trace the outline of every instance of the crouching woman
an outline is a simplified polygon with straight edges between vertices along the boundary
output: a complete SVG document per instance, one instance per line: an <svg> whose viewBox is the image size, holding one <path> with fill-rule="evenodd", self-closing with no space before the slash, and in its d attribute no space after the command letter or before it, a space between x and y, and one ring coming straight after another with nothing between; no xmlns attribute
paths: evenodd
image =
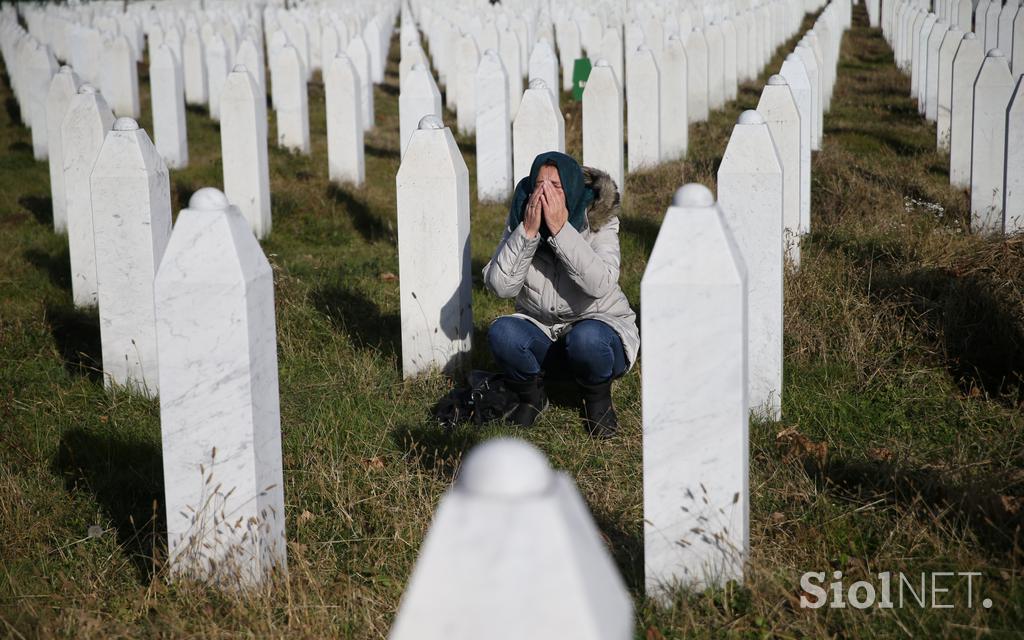
<svg viewBox="0 0 1024 640"><path fill-rule="evenodd" d="M517 184L502 240L482 273L487 287L501 298L515 298L517 313L495 319L488 332L489 346L505 377L507 386L517 394L519 403L508 419L521 426L531 426L548 405L543 383L544 372L556 366L567 366L581 391L583 424L592 436L609 437L619 428L611 399L611 382L626 373L634 362L640 347L635 314L618 284L620 259L618 232L619 193L613 180L604 172L581 166L571 157L561 153L550 152L536 156L529 176Z"/></svg>

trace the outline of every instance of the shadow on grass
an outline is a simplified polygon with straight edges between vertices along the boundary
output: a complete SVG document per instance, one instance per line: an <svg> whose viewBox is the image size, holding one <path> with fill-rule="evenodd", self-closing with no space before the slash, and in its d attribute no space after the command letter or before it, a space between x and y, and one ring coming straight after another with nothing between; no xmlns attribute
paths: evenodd
<svg viewBox="0 0 1024 640"><path fill-rule="evenodd" d="M52 228L53 222L53 210L51 197L47 196L30 196L26 195L18 199L18 204L31 213L38 223Z"/></svg>
<svg viewBox="0 0 1024 640"><path fill-rule="evenodd" d="M595 510L591 505L587 505L591 512L599 529L607 539L606 543L629 591L633 593L643 594L645 590L645 583L643 537L643 526L642 521L637 521L628 529L622 527L622 518L614 514L608 514Z"/></svg>
<svg viewBox="0 0 1024 640"><path fill-rule="evenodd" d="M1024 402L1024 323L1013 308L1017 301L1002 299L993 289L998 284L988 279L971 275L959 276L948 269L926 268L903 274L878 274L872 287L877 297L907 301L919 314L929 338L941 343L946 357L946 367L966 394L980 390L995 398L1009 399L1016 403Z"/></svg>
<svg viewBox="0 0 1024 640"><path fill-rule="evenodd" d="M386 240L390 242L396 242L394 230L371 211L370 207L347 191L332 184L328 186L327 195L344 208L351 217L355 229L367 242L374 242L380 240Z"/></svg>
<svg viewBox="0 0 1024 640"><path fill-rule="evenodd" d="M26 250L23 255L24 259L34 267L45 273L52 284L66 291L71 291L71 278L69 248L67 244L63 243L56 253L52 254L36 249Z"/></svg>
<svg viewBox="0 0 1024 640"><path fill-rule="evenodd" d="M395 149L384 148L373 145L366 144L364 148L367 155L380 158L397 160L399 157L399 152Z"/></svg>
<svg viewBox="0 0 1024 640"><path fill-rule="evenodd" d="M95 382L102 381L102 355L98 314L95 309L85 310L77 309L68 304L57 305L48 303L45 312L46 321L66 369L71 375L84 376Z"/></svg>
<svg viewBox="0 0 1024 640"><path fill-rule="evenodd" d="M967 485L948 481L941 470L930 468L905 468L901 465L879 460L831 460L822 468L818 461L805 460L805 466L818 483L833 493L837 492L864 503L881 500L894 505L912 506L920 511L925 518L967 527L974 532L980 543L994 553L1020 555L1023 551L1020 538L1024 524L1024 514L1017 507L1024 496L1004 494L994 482L981 482Z"/></svg>
<svg viewBox="0 0 1024 640"><path fill-rule="evenodd" d="M165 547L165 526L162 505L164 492L161 450L158 444L131 441L117 435L78 428L73 428L62 435L52 472L62 477L67 492L86 491L94 495L104 514L115 527L118 544L130 557L141 583L148 584L157 567L154 559L157 552Z"/></svg>
<svg viewBox="0 0 1024 640"><path fill-rule="evenodd" d="M385 313L376 303L357 290L348 288L338 283L329 283L314 290L311 295L311 301L314 307L326 315L337 328L349 335L354 342L361 345L375 348L386 353L401 354L401 320L399 314Z"/></svg>
<svg viewBox="0 0 1024 640"><path fill-rule="evenodd" d="M481 440L481 430L472 425L451 429L446 429L426 421L418 425L412 424L400 425L392 430L390 436L394 444L406 460L417 464L425 470L438 474L450 480L454 478L465 453Z"/></svg>

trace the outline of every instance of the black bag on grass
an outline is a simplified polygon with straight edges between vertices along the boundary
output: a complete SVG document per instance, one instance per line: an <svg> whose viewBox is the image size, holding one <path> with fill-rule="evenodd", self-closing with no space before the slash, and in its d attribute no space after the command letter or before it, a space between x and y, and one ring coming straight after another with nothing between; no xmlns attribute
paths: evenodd
<svg viewBox="0 0 1024 640"><path fill-rule="evenodd" d="M502 419L510 413L518 403L517 395L506 388L501 374L478 370L474 370L467 376L468 388L456 388L439 401L431 410L432 417L442 426L449 428L471 422L478 426L496 420Z"/></svg>

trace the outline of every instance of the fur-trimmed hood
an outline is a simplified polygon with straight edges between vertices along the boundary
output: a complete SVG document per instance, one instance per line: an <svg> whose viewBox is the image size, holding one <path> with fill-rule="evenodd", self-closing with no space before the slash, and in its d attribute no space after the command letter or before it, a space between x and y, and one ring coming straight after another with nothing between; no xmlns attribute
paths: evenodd
<svg viewBox="0 0 1024 640"><path fill-rule="evenodd" d="M609 174L593 167L583 166L584 184L594 191L595 198L586 212L589 227L592 231L596 231L620 214L620 196L618 187Z"/></svg>

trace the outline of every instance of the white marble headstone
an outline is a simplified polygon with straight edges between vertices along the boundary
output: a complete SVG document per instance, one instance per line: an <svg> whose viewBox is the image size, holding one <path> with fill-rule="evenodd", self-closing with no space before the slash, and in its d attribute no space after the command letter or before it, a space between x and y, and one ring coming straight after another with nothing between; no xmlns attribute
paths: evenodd
<svg viewBox="0 0 1024 640"><path fill-rule="evenodd" d="M500 438L480 444L467 455L454 484L441 501L424 542L389 636L391 640L443 640L479 638L494 640L564 640L625 640L633 637L633 607L628 591L576 486L567 474L553 471L541 451L523 441Z"/></svg>
<svg viewBox="0 0 1024 640"><path fill-rule="evenodd" d="M763 88L757 110L764 118L767 123L782 166L784 183L783 196L783 211L784 239L786 255L797 267L800 263L800 249L801 187L800 180L802 148L800 114L792 93L785 78L780 75L774 75L769 78L767 85Z"/></svg>
<svg viewBox="0 0 1024 640"><path fill-rule="evenodd" d="M417 64L409 72L401 88L399 99L400 137L400 148L403 155L407 149L410 140L413 134L418 128L420 120L427 115L433 115L439 118L443 115L441 94L429 69L421 64Z"/></svg>
<svg viewBox="0 0 1024 640"><path fill-rule="evenodd" d="M972 131L971 174L971 227L974 232L997 233L1003 230L1003 196L1007 109L1013 92L1014 84L1006 58L997 48L988 52L974 85L974 119Z"/></svg>
<svg viewBox="0 0 1024 640"><path fill-rule="evenodd" d="M718 201L748 270L749 397L751 409L771 419L779 419L781 412L783 357L783 170L768 125L757 111L744 111L734 128L718 171Z"/></svg>
<svg viewBox="0 0 1024 640"><path fill-rule="evenodd" d="M305 76L305 70L297 49L290 45L283 48L275 58L272 68L272 82L277 85L275 107L277 127L277 144L281 147L304 154L310 154L309 112L308 105L308 92Z"/></svg>
<svg viewBox="0 0 1024 640"><path fill-rule="evenodd" d="M513 183L517 184L522 179L528 176L535 157L542 153L550 151L565 152L565 130L564 119L550 90L542 79L534 79L524 94L512 127L513 152Z"/></svg>
<svg viewBox="0 0 1024 640"><path fill-rule="evenodd" d="M239 209L258 239L263 239L270 233L272 224L266 127L262 124L266 118L266 107L265 96L260 95L255 82L244 66L238 65L226 78L222 95L221 150L224 177L225 193L230 202Z"/></svg>
<svg viewBox="0 0 1024 640"><path fill-rule="evenodd" d="M643 417L644 555L647 595L671 602L674 588L685 587L697 590L741 579L749 547L749 464L747 352L747 273L739 248L709 189L693 183L679 190L662 223L641 283L643 351L642 391Z"/></svg>
<svg viewBox="0 0 1024 640"><path fill-rule="evenodd" d="M790 52L785 59L781 68L780 74L785 78L800 112L801 140L800 184L800 200L801 204L800 219L800 231L801 235L809 233L811 229L811 202L810 189L812 116L813 118L812 98L810 81L803 63L796 54Z"/></svg>
<svg viewBox="0 0 1024 640"><path fill-rule="evenodd" d="M101 87L115 116L138 118L140 114L138 72L130 44L123 35L107 43L102 57L101 78Z"/></svg>
<svg viewBox="0 0 1024 640"><path fill-rule="evenodd" d="M652 51L644 44L637 49L629 53L627 60L626 108L627 114L627 138L628 150L627 167L630 172L657 165L661 161L660 140L661 135L660 100L660 73Z"/></svg>
<svg viewBox="0 0 1024 640"><path fill-rule="evenodd" d="M185 111L183 73L173 51L165 45L161 45L153 52L149 69L152 105L154 144L169 169L179 169L188 166L189 159Z"/></svg>
<svg viewBox="0 0 1024 640"><path fill-rule="evenodd" d="M72 100L78 90L81 80L71 67L63 65L51 80L46 103L46 111L48 146L48 156L54 231L63 234L67 229L67 206L64 182L62 131L61 125Z"/></svg>
<svg viewBox="0 0 1024 640"><path fill-rule="evenodd" d="M973 33L966 33L962 40L954 58L951 91L950 160L950 184L955 187L967 189L970 185L971 159L971 144L973 132L973 88L984 57L984 51L979 38Z"/></svg>
<svg viewBox="0 0 1024 640"><path fill-rule="evenodd" d="M96 261L90 177L94 164L107 133L114 123L114 116L103 97L92 85L83 84L71 101L62 124L63 165L73 302L76 307L87 307L97 305Z"/></svg>
<svg viewBox="0 0 1024 640"><path fill-rule="evenodd" d="M363 184L365 173L364 141L361 111L361 90L359 77L349 57L342 54L326 62L324 71L329 179L338 183L350 183L358 186Z"/></svg>
<svg viewBox="0 0 1024 640"><path fill-rule="evenodd" d="M700 29L694 29L687 37L685 44L688 68L687 84L689 97L687 111L689 122L693 123L706 121L709 115L708 92L708 53L707 44L703 34Z"/></svg>
<svg viewBox="0 0 1024 640"><path fill-rule="evenodd" d="M183 67L185 98L188 104L197 106L207 104L209 100L205 52L203 42L197 30L187 29L183 41Z"/></svg>
<svg viewBox="0 0 1024 640"><path fill-rule="evenodd" d="M370 54L366 43L361 36L357 35L350 40L345 52L353 63L360 78L363 100L361 111L364 123L364 131L370 131L375 125L375 114L372 77L371 77Z"/></svg>
<svg viewBox="0 0 1024 640"><path fill-rule="evenodd" d="M964 34L957 26L953 26L945 34L939 50L936 112L937 122L937 147L941 150L949 150L949 146L951 123L951 112L953 65L954 59Z"/></svg>
<svg viewBox="0 0 1024 640"><path fill-rule="evenodd" d="M482 202L505 201L512 192L512 156L511 123L508 106L508 89L507 72L498 54L492 49L487 49L481 57L476 76L476 127L477 197Z"/></svg>
<svg viewBox="0 0 1024 640"><path fill-rule="evenodd" d="M153 280L171 233L171 207L168 169L146 134L132 118L119 118L107 134L91 174L91 192L103 369L105 386L126 386L146 395L156 397L158 390L157 344L154 313ZM174 56L165 44L156 50Z"/></svg>
<svg viewBox="0 0 1024 640"><path fill-rule="evenodd" d="M624 193L624 121L622 89L610 64L604 58L596 61L583 92L582 117L583 160L585 165L599 169L609 174L619 189L620 194Z"/></svg>
<svg viewBox="0 0 1024 640"><path fill-rule="evenodd" d="M660 63L660 152L662 161L678 160L686 156L688 148L688 118L687 55L682 42L676 35L668 36L662 51Z"/></svg>
<svg viewBox="0 0 1024 640"><path fill-rule="evenodd" d="M225 41L219 34L215 34L205 45L204 49L207 74L207 92L209 103L210 116L215 122L220 120L220 105L221 95L226 77L229 72L229 55Z"/></svg>
<svg viewBox="0 0 1024 640"><path fill-rule="evenodd" d="M473 35L468 34L461 37L457 46L456 72L457 96L457 126L460 133L466 135L475 133L476 127L476 73L480 60L479 52Z"/></svg>
<svg viewBox="0 0 1024 640"><path fill-rule="evenodd" d="M560 94L559 67L558 60L554 50L549 42L545 39L540 39L534 46L529 59L529 81L539 79L543 81L554 99L555 105L558 106Z"/></svg>
<svg viewBox="0 0 1024 640"><path fill-rule="evenodd" d="M39 45L32 49L25 63L25 87L27 110L30 114L25 123L30 126L34 160L46 160L49 153L48 149L50 136L48 130L48 120L46 113L49 92L52 78L58 71L57 63L49 47L45 45Z"/></svg>
<svg viewBox="0 0 1024 640"><path fill-rule="evenodd" d="M451 133L436 116L425 116L413 136L403 157L396 177L403 375L406 379L435 369L451 374L461 370L468 361L472 339L472 324L469 183L468 170Z"/></svg>
<svg viewBox="0 0 1024 640"><path fill-rule="evenodd" d="M275 569L286 572L285 522L273 278L270 265L241 213L216 189L204 188L193 194L188 207L180 212L155 280L154 289L159 365L161 428L169 559L172 575L204 580L228 589L258 585Z"/></svg>
<svg viewBox="0 0 1024 640"><path fill-rule="evenodd" d="M1024 75L1017 78L1014 92L1007 110L1007 133L1005 149L1004 186L1004 233L1008 234L1024 232Z"/></svg>

